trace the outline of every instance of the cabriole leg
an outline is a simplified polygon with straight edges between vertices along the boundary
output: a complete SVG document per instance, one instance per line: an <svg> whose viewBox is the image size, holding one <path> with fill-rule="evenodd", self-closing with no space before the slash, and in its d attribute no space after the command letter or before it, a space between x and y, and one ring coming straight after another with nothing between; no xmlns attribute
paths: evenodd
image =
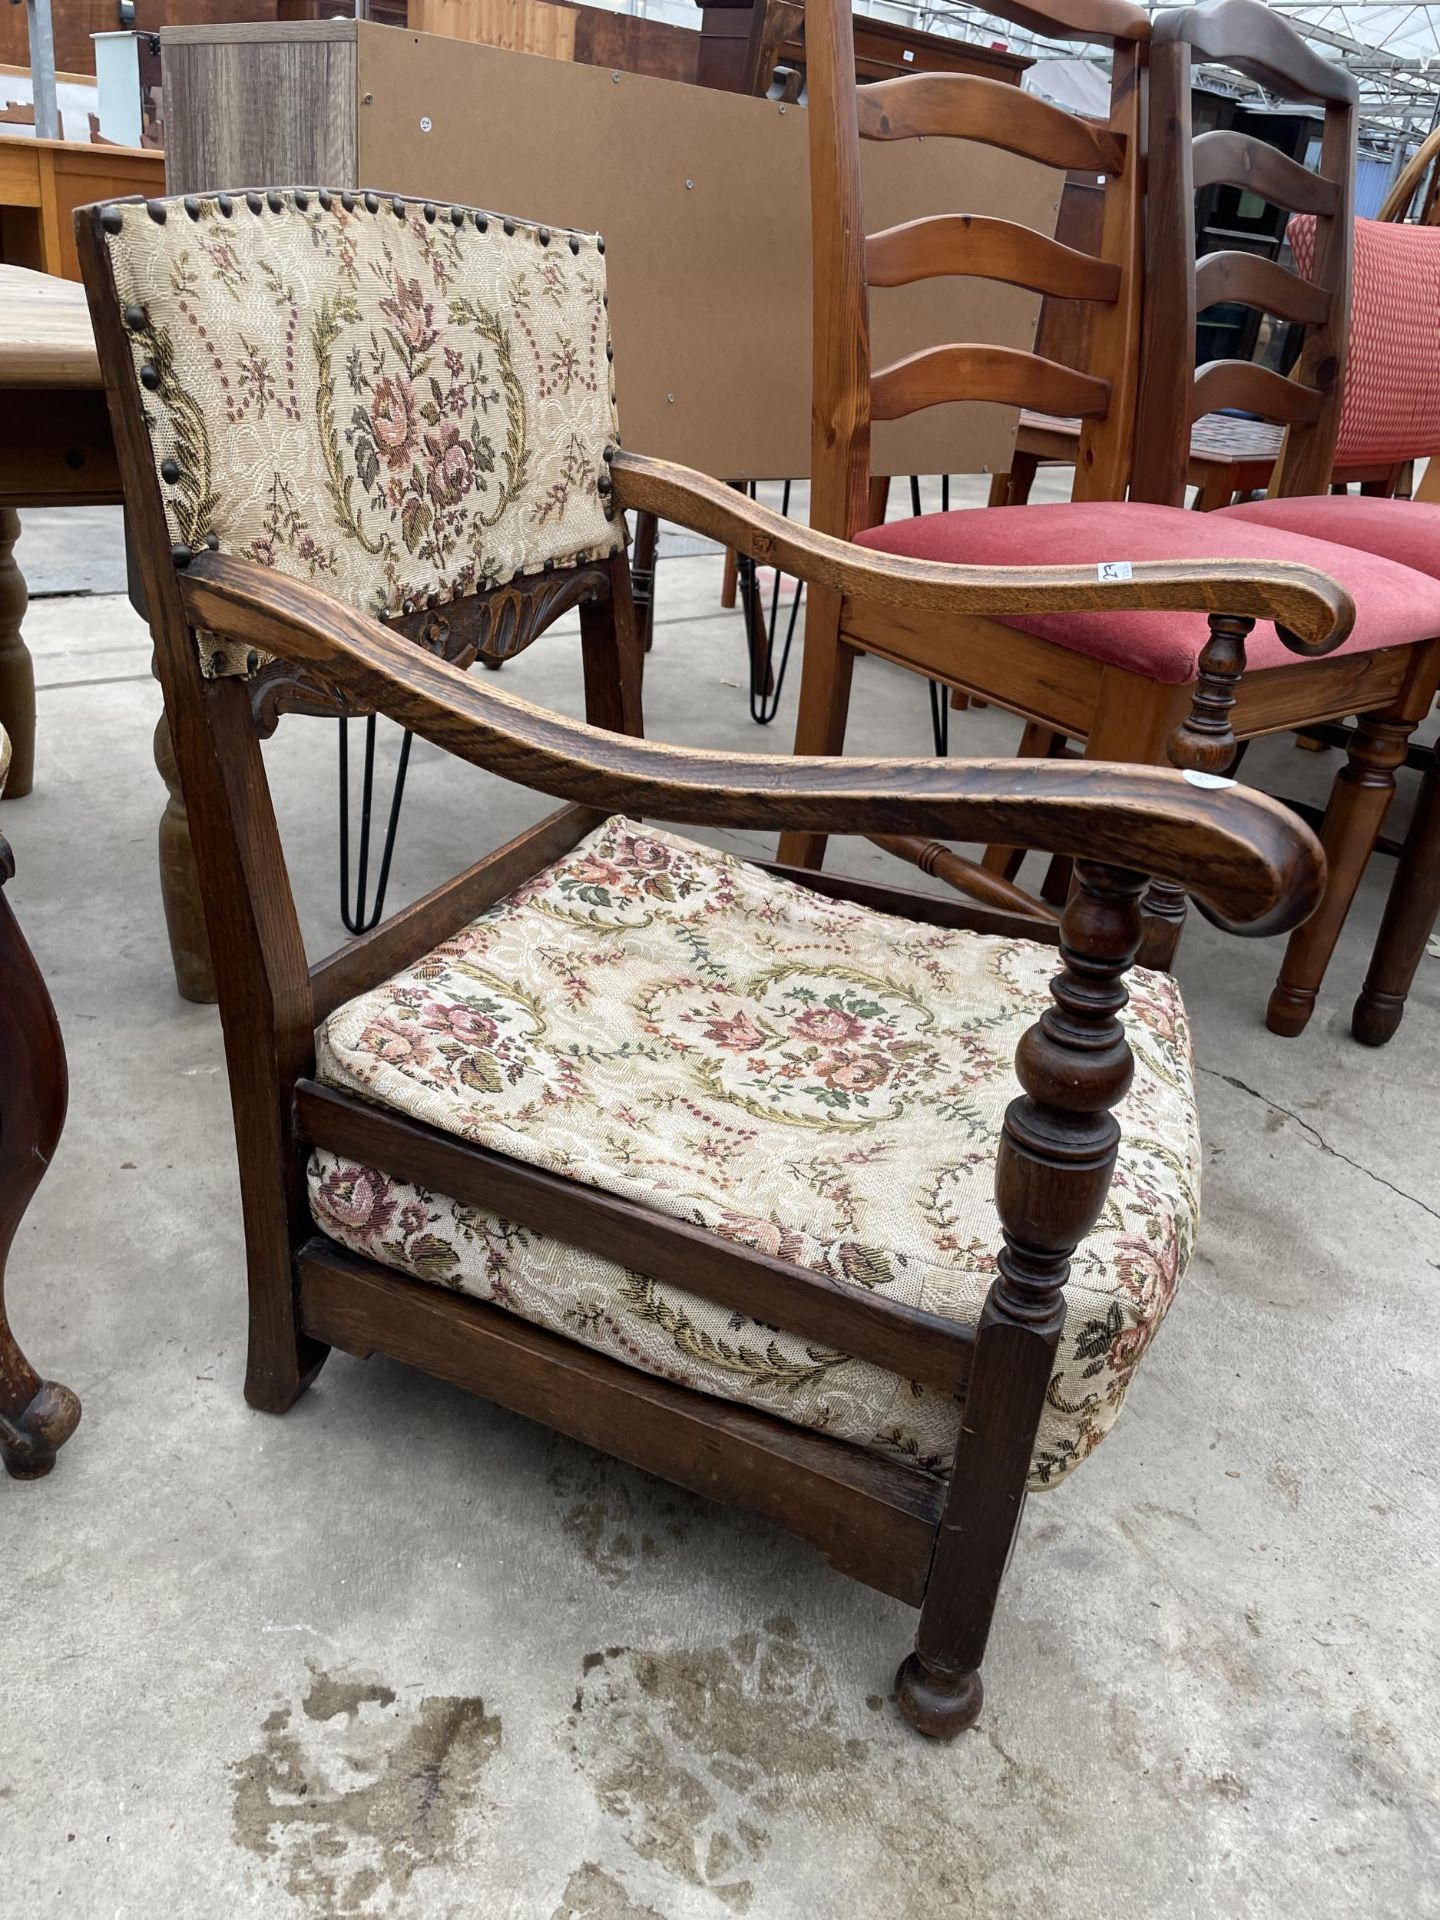
<svg viewBox="0 0 1440 1920"><path fill-rule="evenodd" d="M52 1158L63 1126L67 1097L66 1063L58 1024L43 979L5 899L0 896L0 1460L11 1477L28 1480L45 1476L81 1417L80 1401L69 1388L41 1378L26 1358L10 1329L4 1298L6 1260L18 1226ZM14 872L7 844L0 838L0 886Z"/></svg>
<svg viewBox="0 0 1440 1920"><path fill-rule="evenodd" d="M981 1668L995 1604L1023 1503L1034 1445L1066 1312L1063 1292L1074 1248L1098 1220L1112 1177L1121 1132L1111 1110L1130 1086L1134 1062L1117 1016L1128 998L1122 977L1134 960L1141 934L1142 875L1083 862L1076 865L1076 888L1062 921L1062 971L1051 984L1054 1003L1022 1038L1015 1063L1023 1092L1007 1110L997 1164L997 1199L1004 1243L979 1327L957 1454L915 1645L896 1677L899 1705L912 1724L930 1737L951 1738L975 1721L982 1702Z"/></svg>

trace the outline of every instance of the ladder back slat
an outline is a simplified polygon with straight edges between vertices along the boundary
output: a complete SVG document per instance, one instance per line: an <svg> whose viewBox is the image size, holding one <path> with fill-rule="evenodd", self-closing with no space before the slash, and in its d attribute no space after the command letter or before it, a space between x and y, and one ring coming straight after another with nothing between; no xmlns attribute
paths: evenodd
<svg viewBox="0 0 1440 1920"><path fill-rule="evenodd" d="M1076 371L1025 350L989 344L948 344L917 352L874 373L871 383L871 418L880 421L898 418L934 405L957 402L987 402L1019 406L1062 417L1104 417L1110 405L1111 382Z"/></svg>
<svg viewBox="0 0 1440 1920"><path fill-rule="evenodd" d="M1239 251L1222 251L1204 257L1196 269L1196 302L1197 312L1220 302L1235 301L1288 321L1319 325L1328 319L1333 304L1329 290L1260 256Z"/></svg>
<svg viewBox="0 0 1440 1920"><path fill-rule="evenodd" d="M1126 167L1125 143L1121 138L1005 83L977 76L926 72L859 87L856 98L860 136L877 141L924 137L946 137L972 140L1056 167L1120 175Z"/></svg>
<svg viewBox="0 0 1440 1920"><path fill-rule="evenodd" d="M1330 216L1337 209L1338 183L1305 167L1264 142L1232 129L1211 131L1196 138L1192 146L1195 190L1214 185L1232 185L1255 193L1268 202L1291 211Z"/></svg>
<svg viewBox="0 0 1440 1920"><path fill-rule="evenodd" d="M1111 303L1118 298L1121 285L1121 266L1067 246L1038 231L999 218L965 214L941 214L913 220L867 237L865 257L868 285L897 286L932 277L952 275L1000 281L1058 298Z"/></svg>

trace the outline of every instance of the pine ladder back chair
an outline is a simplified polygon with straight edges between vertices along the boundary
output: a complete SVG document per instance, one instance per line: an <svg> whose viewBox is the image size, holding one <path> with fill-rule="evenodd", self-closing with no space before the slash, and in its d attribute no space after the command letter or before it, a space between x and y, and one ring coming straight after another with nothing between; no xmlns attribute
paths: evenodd
<svg viewBox="0 0 1440 1920"><path fill-rule="evenodd" d="M896 607L1134 604L1141 592L1193 608L1234 602L1224 568L1150 568L1099 589L1084 569L945 571L873 554L799 528L701 475L618 451L607 374L604 271L597 239L399 198L290 189L82 209L80 248L211 933L237 1137L249 1283L248 1401L281 1413L310 1385L330 1349L392 1355L714 1499L740 1503L820 1546L843 1571L921 1609L918 1641L898 1680L901 1708L924 1733L950 1736L976 1717L989 1622L1026 1489L1060 1480L1101 1440L1170 1297L1194 1237L1197 1136L1184 1009L1165 976L1133 975L1145 874L1172 872L1216 913L1252 932L1295 925L1320 897L1323 869L1312 834L1274 802L1156 770L980 762L816 760L679 750L555 716L465 677L434 630L513 607L524 567L561 601L620 560L624 510L662 513L832 591ZM261 756L255 706L285 684L335 709L382 712L463 761L564 801L558 811L326 960L307 964ZM1058 930L940 898L749 864L609 810L719 828L996 837L1077 858L1077 887ZM1276 568L1264 608L1320 645L1350 618L1330 580ZM256 541L242 515L289 475L285 538ZM542 334L550 324L583 350L568 391ZM607 675L625 669L605 608L588 630ZM419 626L383 622L396 595L424 603ZM1154 1250L1144 1276L1123 1248Z"/></svg>
<svg viewBox="0 0 1440 1920"><path fill-rule="evenodd" d="M1390 468L1440 442L1440 385L1434 374L1440 339L1440 235L1352 217L1357 88L1352 75L1322 59L1289 25L1255 0L1222 1L1156 16L1152 42L1146 342L1133 492L1142 499L1183 499L1175 438L1163 430L1178 408L1193 416L1223 404L1282 422L1287 437L1266 499L1230 505L1207 517L1228 529L1321 541L1440 585L1440 506L1331 492L1334 467L1362 458ZM1266 1014L1271 1030L1290 1037L1302 1031L1313 1013L1326 966L1390 805L1413 730L1431 708L1440 676L1440 647L1432 637L1423 645L1388 647L1312 670L1319 694L1311 725L1358 715L1323 825L1329 875L1326 906L1290 942ZM1260 80L1273 97L1320 104L1325 112L1316 173L1232 131L1192 136L1191 58L1227 63ZM1221 181L1241 185L1291 211L1295 274L1244 254L1211 254L1188 276L1180 268L1194 250L1196 191ZM1305 326L1300 356L1289 379L1247 363L1218 362L1196 368L1175 342L1193 342L1196 309L1220 298L1243 302ZM1399 962L1382 958L1378 988L1397 1021L1404 997L1394 981ZM1245 692L1273 679L1291 690L1287 675L1246 675Z"/></svg>
<svg viewBox="0 0 1440 1920"><path fill-rule="evenodd" d="M1353 142L1354 81L1319 60L1283 22L1246 0L1220 0L1151 22L1147 288L1134 473L1163 471L1146 500L992 508L926 515L870 528L855 537L867 549L961 565L1013 563L1030 557L1090 566L1098 579L1142 562L1211 556L1259 579L1266 565L1283 562L1320 568L1351 595L1358 614L1346 638L1317 650L1250 616L1204 620L1171 612L1032 614L1002 622L907 616L855 601L813 609L818 639L796 737L797 752L840 751L854 655L870 651L1018 713L1027 723L1021 754L1051 754L1080 739L1088 756L1226 772L1241 739L1378 708L1355 749L1365 777L1338 781L1326 832L1340 857L1323 908L1296 937L1287 956L1287 986L1315 993L1383 811L1370 798L1395 739L1423 712L1424 689L1440 662L1440 582L1352 546L1190 512L1181 505L1190 420L1212 406L1216 380L1192 382L1182 329L1194 310L1193 199L1172 192L1157 212L1156 169L1188 173L1188 150L1177 145L1181 122L1157 104L1156 61L1163 19L1175 62L1197 37L1244 72L1271 73L1256 47L1293 60L1314 91L1332 95L1326 183L1260 144L1226 133L1204 164L1215 166L1232 143L1262 190L1275 177L1328 211L1323 271L1344 280L1348 226L1346 158ZM1267 299L1331 316L1310 357L1330 384L1314 394L1249 365L1234 371L1232 391L1302 419L1291 456L1320 472L1333 451L1345 303L1271 264L1223 254L1205 276L1210 298L1222 283L1244 290L1256 270ZM853 161L859 149L847 96L832 122L812 108L812 192L822 201L837 170L831 146ZM1173 957L1186 912L1182 889L1163 881L1149 892L1144 960L1164 967ZM816 215L817 343L840 310L821 296L834 271ZM839 388L817 348L817 424L832 417ZM1021 855L996 844L985 855L986 870L1011 884ZM818 864L823 836L782 841L782 859ZM846 10L832 0L822 10L843 40ZM1178 289L1168 301L1151 293L1167 276ZM1072 5L1065 19L1098 19Z"/></svg>
<svg viewBox="0 0 1440 1920"><path fill-rule="evenodd" d="M1111 117L1104 128L986 76L926 73L857 86L852 15L846 0L811 0L805 26L811 179L814 314L810 525L849 540L883 517L889 482L870 473L870 423L956 400L1030 406L1058 416L1080 415L1076 489L1081 498L1121 498L1128 480L1135 409L1141 282L1140 144L1141 72L1148 17L1126 0L1080 0L1079 7L1001 5L1002 16L1057 37L1101 41L1112 49ZM865 234L860 140L964 138L1060 168L1088 168L1105 177L1099 251L1090 255L1016 222L958 211L916 219L869 236ZM869 288L892 288L944 274L990 279L1090 305L1093 368L1085 372L1019 348L960 343L933 346L878 370L870 362ZM856 646L835 595L807 599L796 752L821 753L841 750ZM1027 897L951 854L919 843L889 849L984 899L1022 911L1037 910ZM823 858L824 836L787 836L781 860L817 868Z"/></svg>

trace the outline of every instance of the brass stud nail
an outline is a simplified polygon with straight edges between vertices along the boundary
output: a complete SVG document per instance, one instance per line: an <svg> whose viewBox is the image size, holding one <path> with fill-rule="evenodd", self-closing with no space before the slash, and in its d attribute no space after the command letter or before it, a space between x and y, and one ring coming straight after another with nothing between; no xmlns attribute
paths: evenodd
<svg viewBox="0 0 1440 1920"><path fill-rule="evenodd" d="M474 217L475 226L477 231L482 234L487 233L489 222L487 217L477 213Z"/></svg>
<svg viewBox="0 0 1440 1920"><path fill-rule="evenodd" d="M436 218L436 209L433 203L426 202L424 206L423 211L423 215L427 223L433 224Z"/></svg>
<svg viewBox="0 0 1440 1920"><path fill-rule="evenodd" d="M256 191L247 191L245 198L247 206L251 212L257 215L261 213L263 205L262 196Z"/></svg>
<svg viewBox="0 0 1440 1920"><path fill-rule="evenodd" d="M246 656L246 673L252 675L257 671L260 663L260 656L258 651L254 649L249 649Z"/></svg>
<svg viewBox="0 0 1440 1920"><path fill-rule="evenodd" d="M309 196L304 190L296 189L293 195L294 204L297 209L303 211L308 210Z"/></svg>
<svg viewBox="0 0 1440 1920"><path fill-rule="evenodd" d="M572 233L569 237L568 242L572 254L578 255L580 251L580 238L576 235Z"/></svg>
<svg viewBox="0 0 1440 1920"><path fill-rule="evenodd" d="M198 198L192 195L186 195L183 201L184 210L189 218L193 221L197 221L201 214L201 204Z"/></svg>
<svg viewBox="0 0 1440 1920"><path fill-rule="evenodd" d="M450 218L453 225L457 228L463 226L464 220L464 209L458 206L452 206L450 210Z"/></svg>
<svg viewBox="0 0 1440 1920"><path fill-rule="evenodd" d="M597 250L602 256L605 252L605 242L602 235L596 235Z"/></svg>
<svg viewBox="0 0 1440 1920"><path fill-rule="evenodd" d="M173 564L179 569L183 569L188 566L193 556L190 548L182 544L177 544L171 548L171 556Z"/></svg>
<svg viewBox="0 0 1440 1920"><path fill-rule="evenodd" d="M143 386L152 391L157 390L160 384L160 376L158 371L151 363L144 363L139 370L139 377Z"/></svg>
<svg viewBox="0 0 1440 1920"><path fill-rule="evenodd" d="M548 247L551 237L549 230L543 226L538 229L537 239L542 247Z"/></svg>
<svg viewBox="0 0 1440 1920"><path fill-rule="evenodd" d="M342 207L346 212L353 212L357 203L353 192L342 191L340 198Z"/></svg>
<svg viewBox="0 0 1440 1920"><path fill-rule="evenodd" d="M397 218L404 220L407 216L407 208L404 199L396 195L391 202L392 210Z"/></svg>
<svg viewBox="0 0 1440 1920"><path fill-rule="evenodd" d="M221 216L228 219L233 216L233 199L229 194L221 193L216 197L216 203Z"/></svg>
<svg viewBox="0 0 1440 1920"><path fill-rule="evenodd" d="M270 189L266 195L266 202L272 212L281 212L284 207L283 197L278 190Z"/></svg>
<svg viewBox="0 0 1440 1920"><path fill-rule="evenodd" d="M606 355L607 361L613 361L613 345L607 340L606 347Z"/></svg>
<svg viewBox="0 0 1440 1920"><path fill-rule="evenodd" d="M123 228L123 215L118 209L107 207L102 212L100 216L102 228L110 234L119 234Z"/></svg>
<svg viewBox="0 0 1440 1920"><path fill-rule="evenodd" d="M168 457L161 462L159 471L162 479L168 484L175 484L181 477L181 469L178 462L172 457Z"/></svg>
<svg viewBox="0 0 1440 1920"><path fill-rule="evenodd" d="M379 210L379 198L374 192L368 191L363 195L363 203L367 211L373 214Z"/></svg>
<svg viewBox="0 0 1440 1920"><path fill-rule="evenodd" d="M151 199L146 202L148 215L158 224L164 224L167 216L167 211L164 201L157 199Z"/></svg>
<svg viewBox="0 0 1440 1920"><path fill-rule="evenodd" d="M609 473L603 473L597 477L597 491L603 496L607 496L613 491L613 482Z"/></svg>
<svg viewBox="0 0 1440 1920"><path fill-rule="evenodd" d="M147 325L148 317L146 310L141 306L132 304L125 307L123 317L125 326L132 330L141 330Z"/></svg>
<svg viewBox="0 0 1440 1920"><path fill-rule="evenodd" d="M507 236L513 236L516 230L516 224L513 218L506 217L503 222L503 230Z"/></svg>
<svg viewBox="0 0 1440 1920"><path fill-rule="evenodd" d="M602 458L607 464L614 460L615 453L615 447L607 443L602 450Z"/></svg>
<svg viewBox="0 0 1440 1920"><path fill-rule="evenodd" d="M333 192L327 188L320 188L317 192L318 203L325 212L331 211L334 198Z"/></svg>
<svg viewBox="0 0 1440 1920"><path fill-rule="evenodd" d="M205 536L205 546L212 551L218 551L220 543L218 533L211 529Z"/></svg>

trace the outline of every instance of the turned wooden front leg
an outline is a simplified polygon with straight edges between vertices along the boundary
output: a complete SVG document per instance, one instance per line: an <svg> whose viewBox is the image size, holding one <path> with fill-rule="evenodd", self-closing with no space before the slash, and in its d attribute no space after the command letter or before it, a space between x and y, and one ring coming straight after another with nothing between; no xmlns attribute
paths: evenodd
<svg viewBox="0 0 1440 1920"><path fill-rule="evenodd" d="M1391 889L1369 968L1352 1016L1352 1032L1357 1040L1368 1046L1383 1046L1400 1026L1408 993L1440 914L1440 752L1438 748L1425 775L1415 812Z"/></svg>
<svg viewBox="0 0 1440 1920"><path fill-rule="evenodd" d="M63 1126L67 1096L66 1066L62 1040L47 988L6 900L0 895L0 1463L16 1479L40 1478L52 1469L58 1451L80 1421L80 1401L69 1388L41 1378L24 1355L10 1328L5 1305L6 1261L19 1224L51 1160ZM8 845L0 838L0 887L13 871Z"/></svg>
<svg viewBox="0 0 1440 1920"><path fill-rule="evenodd" d="M33 783L35 724L35 694L33 661L20 631L29 600L24 576L14 559L14 548L22 529L18 513L12 507L0 506L0 726L8 733L12 748L9 774L4 786L4 796L17 799L30 793Z"/></svg>
<svg viewBox="0 0 1440 1920"><path fill-rule="evenodd" d="M163 710L156 726L153 745L155 763L168 792L159 827L159 858L162 898L178 992L189 1001L212 1004L218 997L212 966L198 870L167 717Z"/></svg>
<svg viewBox="0 0 1440 1920"><path fill-rule="evenodd" d="M1075 1248L1099 1218L1113 1175L1121 1132L1111 1110L1124 1097L1133 1073L1133 1059L1118 1016L1128 997L1122 980L1140 945L1143 875L1079 861L1061 932L1062 970L1051 986L1054 1003L1022 1037L1015 1064L1023 1093L1007 1110L997 1162L996 1189L1004 1244L980 1320L958 1446L915 1646L896 1677L899 1705L920 1732L948 1739L974 1722L984 1699L980 1671L999 1588L1025 1495L1037 1431L1066 1314L1063 1292Z"/></svg>
<svg viewBox="0 0 1440 1920"><path fill-rule="evenodd" d="M1328 965L1395 792L1395 771L1403 763L1415 720L1401 713L1360 715L1348 749L1347 764L1337 777L1320 831L1327 867L1326 889L1318 911L1291 935L1278 979L1268 1002L1266 1021L1269 1030L1285 1038L1299 1035L1311 1019Z"/></svg>

